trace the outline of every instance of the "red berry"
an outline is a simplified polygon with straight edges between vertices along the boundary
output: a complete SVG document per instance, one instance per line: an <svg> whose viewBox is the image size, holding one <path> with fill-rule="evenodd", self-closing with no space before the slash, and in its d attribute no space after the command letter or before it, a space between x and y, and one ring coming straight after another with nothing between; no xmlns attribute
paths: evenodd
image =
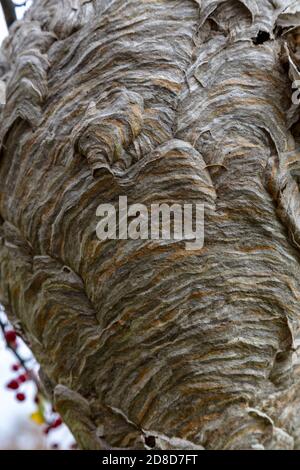
<svg viewBox="0 0 300 470"><path fill-rule="evenodd" d="M16 395L16 399L21 402L23 402L26 398L25 394L23 393L17 393Z"/></svg>
<svg viewBox="0 0 300 470"><path fill-rule="evenodd" d="M58 418L52 423L52 427L55 428L59 427L62 423L62 419L60 417Z"/></svg>
<svg viewBox="0 0 300 470"><path fill-rule="evenodd" d="M12 380L7 384L7 388L13 390L17 390L19 387L19 385L17 381L16 380Z"/></svg>
<svg viewBox="0 0 300 470"><path fill-rule="evenodd" d="M16 350L18 346L17 340L14 341L9 343L9 345L12 349Z"/></svg>
<svg viewBox="0 0 300 470"><path fill-rule="evenodd" d="M28 377L27 374L21 374L18 378L18 382L21 383L22 383L26 382Z"/></svg>
<svg viewBox="0 0 300 470"><path fill-rule="evenodd" d="M49 432L51 428L50 427L46 427L43 431L43 432L46 436Z"/></svg>
<svg viewBox="0 0 300 470"><path fill-rule="evenodd" d="M39 397L37 394L34 398L34 402L37 404L39 404L39 400L40 402Z"/></svg>
<svg viewBox="0 0 300 470"><path fill-rule="evenodd" d="M11 330L5 333L5 338L8 343L15 343L17 337L15 331Z"/></svg>
<svg viewBox="0 0 300 470"><path fill-rule="evenodd" d="M12 365L12 370L14 371L18 371L20 367L20 365L19 364L16 364Z"/></svg>

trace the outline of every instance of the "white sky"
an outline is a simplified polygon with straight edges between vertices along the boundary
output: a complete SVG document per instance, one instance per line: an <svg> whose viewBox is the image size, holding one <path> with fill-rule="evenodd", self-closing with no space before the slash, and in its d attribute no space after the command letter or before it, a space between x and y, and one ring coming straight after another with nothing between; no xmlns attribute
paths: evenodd
<svg viewBox="0 0 300 470"><path fill-rule="evenodd" d="M0 44L7 35L8 33L4 17L3 12L1 6L0 9ZM32 0L28 0L27 5L26 7L20 7L16 8L16 11L18 19L22 18L26 10L30 5L32 2ZM19 0L14 0L15 3L23 3Z"/></svg>
<svg viewBox="0 0 300 470"><path fill-rule="evenodd" d="M1 6L0 9L0 43L1 43L7 34L7 29L6 24L4 18L3 12Z"/></svg>
<svg viewBox="0 0 300 470"><path fill-rule="evenodd" d="M9 435L13 430L12 428L15 422L28 418L32 412L34 412L36 407L33 400L34 388L32 384L30 383L25 384L20 391L24 392L28 398L26 401L21 403L16 401L14 392L6 389L6 385L11 379L15 378L15 373L11 371L11 366L16 362L11 352L6 350L2 336L1 334L0 343L0 445ZM28 352L23 348L21 348L22 356L28 356Z"/></svg>

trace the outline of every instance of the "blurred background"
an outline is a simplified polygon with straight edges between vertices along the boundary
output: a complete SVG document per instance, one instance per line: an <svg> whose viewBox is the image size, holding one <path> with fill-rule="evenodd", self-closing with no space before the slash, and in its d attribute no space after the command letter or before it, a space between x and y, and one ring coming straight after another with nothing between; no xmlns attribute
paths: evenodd
<svg viewBox="0 0 300 470"><path fill-rule="evenodd" d="M62 449L71 449L75 447L73 438L66 427L60 423L59 417L52 412L50 403L43 403L43 412L40 411L41 403L38 403L37 390L33 381L23 376L24 372L12 349L7 348L8 343L4 333L0 329L0 450L8 450ZM21 339L17 337L17 354L24 360L29 369L37 372L38 366L31 353ZM4 40L8 33L2 9L0 5L0 44ZM25 2L20 0L13 3L23 5L16 8L17 18L21 19L32 1ZM0 321L5 327L7 332L13 331L0 305ZM26 379L23 383L20 379ZM49 426L49 422L54 424Z"/></svg>

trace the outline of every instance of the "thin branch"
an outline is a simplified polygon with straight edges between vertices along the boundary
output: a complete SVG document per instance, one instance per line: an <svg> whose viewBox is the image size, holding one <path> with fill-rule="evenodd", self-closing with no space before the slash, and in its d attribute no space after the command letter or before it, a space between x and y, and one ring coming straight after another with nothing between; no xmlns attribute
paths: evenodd
<svg viewBox="0 0 300 470"><path fill-rule="evenodd" d="M5 326L6 326L0 318L0 328L2 332L6 345L7 349L8 349L12 352L27 374L27 375L35 384L37 388L38 392L40 392L40 387L39 382L33 371L28 368L26 363L27 361L22 358L18 352L5 338Z"/></svg>
<svg viewBox="0 0 300 470"><path fill-rule="evenodd" d="M17 3L13 2L13 3L15 7L15 8L22 7L26 7L27 3L27 0L26 0L21 3Z"/></svg>
<svg viewBox="0 0 300 470"><path fill-rule="evenodd" d="M17 19L16 14L15 7L14 3L10 0L0 0L0 1L4 15L8 29Z"/></svg>

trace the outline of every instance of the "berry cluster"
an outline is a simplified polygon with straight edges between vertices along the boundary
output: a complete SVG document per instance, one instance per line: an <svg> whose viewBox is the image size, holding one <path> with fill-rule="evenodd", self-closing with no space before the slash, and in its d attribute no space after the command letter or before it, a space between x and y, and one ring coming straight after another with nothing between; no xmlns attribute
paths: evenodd
<svg viewBox="0 0 300 470"><path fill-rule="evenodd" d="M17 392L15 396L18 401L21 402L25 401L26 397L25 392L24 394L21 390L20 392L20 387L29 379L29 375L27 371L22 371L22 367L21 364L17 363L12 366L12 370L13 372L17 372L17 376L8 382L6 386L9 389ZM20 372L21 369L21 374Z"/></svg>
<svg viewBox="0 0 300 470"><path fill-rule="evenodd" d="M56 418L51 421L53 422L48 423L44 430L45 435L46 434L49 434L50 431L56 429L62 425L62 419L59 417Z"/></svg>
<svg viewBox="0 0 300 470"><path fill-rule="evenodd" d="M26 397L25 393L20 390L20 386L26 382L30 378L31 372L27 369L25 361L21 358L17 350L18 348L18 341L16 332L12 329L7 329L3 323L0 323L1 328L6 342L7 347L13 352L16 357L18 361L12 367L12 371L16 373L16 376L7 384L7 388L16 392L15 398L20 402L25 401Z"/></svg>
<svg viewBox="0 0 300 470"><path fill-rule="evenodd" d="M24 387L28 381L35 385L36 391L34 398L34 401L37 407L35 412L31 414L31 418L36 424L44 427L43 431L46 436L52 431L57 430L63 423L61 418L54 408L53 409L47 400L43 395L40 385L39 380L32 367L28 367L30 363L32 366L32 358L24 359L20 352L20 341L15 330L11 327L7 321L3 321L0 314L0 329L2 331L6 346L13 354L16 360L16 361L11 368L13 375L12 379L6 384L6 388L14 392L16 400L23 403L26 399L26 395L24 391ZM50 447L54 450L60 448L59 443L52 443ZM76 449L78 444L74 443L70 445L70 449Z"/></svg>

